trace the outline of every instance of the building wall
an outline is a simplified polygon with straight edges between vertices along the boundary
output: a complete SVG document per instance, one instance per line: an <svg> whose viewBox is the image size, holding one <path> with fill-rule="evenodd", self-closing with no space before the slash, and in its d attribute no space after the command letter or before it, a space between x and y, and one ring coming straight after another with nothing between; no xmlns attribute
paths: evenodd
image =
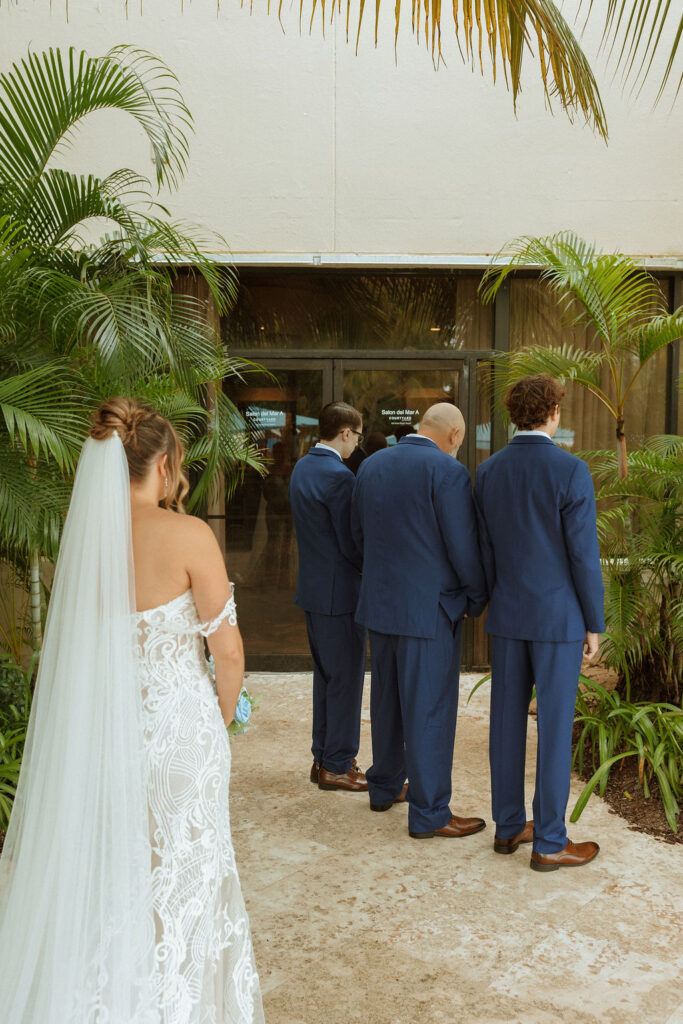
<svg viewBox="0 0 683 1024"><path fill-rule="evenodd" d="M231 250L239 261L349 263L481 265L513 236L573 229L608 250L620 249L658 267L683 267L683 164L682 103L651 108L652 88L638 99L626 97L603 69L599 76L611 133L609 147L580 122L572 125L558 107L552 117L545 108L535 64L527 58L526 79L516 118L501 78L497 86L461 64L450 25L444 35L447 66L435 71L423 42L416 47L407 20L394 61L392 4L385 2L379 47L373 48L371 8L356 56L338 17L323 37L319 25L299 35L297 5L283 13L284 33L276 16L265 13L265 0L255 0L253 13L235 1L193 0L182 13L180 0L144 0L142 16L137 0L114 0L69 0L69 22L65 17L65 0L31 0L8 0L0 6L0 65L4 69L31 48L74 45L96 54L123 40L160 54L177 73L196 124L189 173L179 193L169 199L174 215L211 227L228 241L211 243L215 252ZM92 118L65 159L71 167L105 172L124 164L152 173L149 147L123 117L102 112ZM599 70L597 23L584 42Z"/></svg>

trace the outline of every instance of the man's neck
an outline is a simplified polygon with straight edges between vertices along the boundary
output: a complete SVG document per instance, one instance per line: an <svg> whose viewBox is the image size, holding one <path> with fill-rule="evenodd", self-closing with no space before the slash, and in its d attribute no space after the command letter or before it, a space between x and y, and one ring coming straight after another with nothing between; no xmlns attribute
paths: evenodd
<svg viewBox="0 0 683 1024"><path fill-rule="evenodd" d="M441 446L435 437L431 436L429 432L421 430L418 430L417 435L431 441L433 443L438 447L441 448Z"/></svg>
<svg viewBox="0 0 683 1024"><path fill-rule="evenodd" d="M343 456L339 446L338 445L335 439L329 441L327 440L319 440L316 445L328 449L335 451L343 460Z"/></svg>

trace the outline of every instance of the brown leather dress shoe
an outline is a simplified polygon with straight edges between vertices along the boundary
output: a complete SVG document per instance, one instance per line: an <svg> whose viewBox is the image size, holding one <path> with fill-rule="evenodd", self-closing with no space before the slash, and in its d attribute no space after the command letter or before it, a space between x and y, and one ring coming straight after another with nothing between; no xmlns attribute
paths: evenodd
<svg viewBox="0 0 683 1024"><path fill-rule="evenodd" d="M365 774L359 770L355 760L348 771L343 774L336 774L329 771L321 766L318 775L318 787L322 790L332 790L339 789L349 791L367 791L368 787Z"/></svg>
<svg viewBox="0 0 683 1024"><path fill-rule="evenodd" d="M409 832L410 837L418 839L425 839L439 836L447 838L460 838L472 835L484 829L487 826L484 820L476 817L466 818L459 817L454 815L448 824L437 830L423 833Z"/></svg>
<svg viewBox="0 0 683 1024"><path fill-rule="evenodd" d="M310 773L310 782L317 784L319 780L319 773L321 766L320 762L314 761L313 762Z"/></svg>
<svg viewBox="0 0 683 1024"><path fill-rule="evenodd" d="M382 812L388 810L395 804L401 802L405 802L408 788L408 782L405 782L402 791L394 800L380 804L376 804L370 803L370 810L377 812Z"/></svg>
<svg viewBox="0 0 683 1024"><path fill-rule="evenodd" d="M587 842L576 844L569 840L564 849L555 853L543 854L533 851L531 855L530 867L534 870L543 872L556 870L562 867L569 867L582 866L593 860L599 852L599 845L594 842Z"/></svg>
<svg viewBox="0 0 683 1024"><path fill-rule="evenodd" d="M532 842L533 838L533 820L527 822L523 830L515 836L507 839L503 839L496 836L494 838L494 852L501 854L511 854L515 852L521 844Z"/></svg>

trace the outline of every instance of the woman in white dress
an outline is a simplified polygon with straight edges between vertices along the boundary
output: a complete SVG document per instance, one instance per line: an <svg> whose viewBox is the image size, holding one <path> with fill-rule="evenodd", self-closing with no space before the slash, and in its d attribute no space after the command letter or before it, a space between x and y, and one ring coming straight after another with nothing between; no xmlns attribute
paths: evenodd
<svg viewBox="0 0 683 1024"><path fill-rule="evenodd" d="M254 1024L263 1021L260 991L230 835L228 800L230 748L226 726L232 720L245 666L234 601L220 550L211 529L198 518L176 514L188 487L181 470L182 448L172 426L162 416L128 399L116 398L100 406L80 460L56 571L22 774L0 867L0 1002L13 1024ZM215 661L215 693L204 652L204 636Z"/></svg>

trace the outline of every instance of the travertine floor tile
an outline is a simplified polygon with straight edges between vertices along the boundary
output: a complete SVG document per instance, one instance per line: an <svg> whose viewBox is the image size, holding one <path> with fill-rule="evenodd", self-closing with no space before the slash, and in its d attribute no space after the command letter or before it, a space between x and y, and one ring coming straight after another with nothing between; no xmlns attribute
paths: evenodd
<svg viewBox="0 0 683 1024"><path fill-rule="evenodd" d="M585 869L541 874L529 870L529 846L506 858L493 854L488 767L488 686L484 686L466 703L477 676L462 677L453 774L455 812L484 815L488 829L468 839L416 841L407 836L407 805L398 805L382 815L370 812L366 794L322 792L310 783L310 674L250 675L247 686L262 700L249 733L233 741L231 819L239 871L249 911L268 1024L556 1024L561 1017L575 1024L683 1024L683 952L680 944L682 872L680 850L629 830L598 798L592 798L579 822L568 829L575 840L594 838L602 845L598 859ZM365 694L359 762L363 768L371 763L368 677ZM535 720L530 720L527 789L530 813L534 774ZM581 790L580 780L573 780L569 812Z"/></svg>

